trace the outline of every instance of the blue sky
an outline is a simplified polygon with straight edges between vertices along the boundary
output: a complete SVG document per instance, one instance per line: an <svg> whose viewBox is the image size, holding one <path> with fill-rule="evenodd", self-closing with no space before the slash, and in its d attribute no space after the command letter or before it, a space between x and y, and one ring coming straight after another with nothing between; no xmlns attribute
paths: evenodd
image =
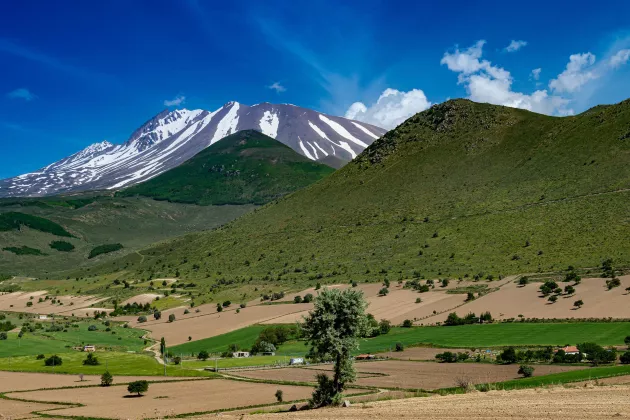
<svg viewBox="0 0 630 420"><path fill-rule="evenodd" d="M390 1L220 1L67 1L59 2L23 0L4 4L0 22L0 179L39 168L99 141L124 142L134 129L168 105L213 110L232 100L247 104L265 102L291 103L337 115L345 115L388 128L434 103L457 97L521 107L554 115L576 114L598 103L614 103L630 97L630 2L530 1L523 3L499 1L420 2Z"/></svg>

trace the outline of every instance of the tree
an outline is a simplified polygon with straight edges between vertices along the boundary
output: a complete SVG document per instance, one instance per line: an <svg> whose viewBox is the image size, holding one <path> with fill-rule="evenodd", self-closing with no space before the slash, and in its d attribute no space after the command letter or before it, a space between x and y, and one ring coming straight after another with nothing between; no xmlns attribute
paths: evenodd
<svg viewBox="0 0 630 420"><path fill-rule="evenodd" d="M509 364L516 363L517 359L515 350L513 347L509 347L505 349L504 349L502 353L499 356L500 360L504 363Z"/></svg>
<svg viewBox="0 0 630 420"><path fill-rule="evenodd" d="M623 364L630 364L630 351L625 351L620 357L620 362Z"/></svg>
<svg viewBox="0 0 630 420"><path fill-rule="evenodd" d="M404 347L403 343L399 342L398 341L395 345L395 350L396 352L400 352L404 351Z"/></svg>
<svg viewBox="0 0 630 420"><path fill-rule="evenodd" d="M386 287L384 287L380 289L378 295L381 296L386 296L389 292L388 288Z"/></svg>
<svg viewBox="0 0 630 420"><path fill-rule="evenodd" d="M166 350L166 346L165 339L166 338L162 337L160 343L160 352L163 358L165 356Z"/></svg>
<svg viewBox="0 0 630 420"><path fill-rule="evenodd" d="M159 311L155 311L153 314L155 320L157 320L161 319L161 312Z"/></svg>
<svg viewBox="0 0 630 420"><path fill-rule="evenodd" d="M380 333L384 335L387 334L388 334L391 329L391 322L388 320L387 320L384 319L379 322L379 327Z"/></svg>
<svg viewBox="0 0 630 420"><path fill-rule="evenodd" d="M179 365L181 364L181 360L182 360L180 356L177 356L173 358L173 362L175 365Z"/></svg>
<svg viewBox="0 0 630 420"><path fill-rule="evenodd" d="M313 301L313 295L310 293L309 293L305 295L304 296L302 300L303 303L309 303Z"/></svg>
<svg viewBox="0 0 630 420"><path fill-rule="evenodd" d="M113 382L113 377L110 373L109 371L106 371L102 374L101 379L101 386L106 387L111 386L111 385Z"/></svg>
<svg viewBox="0 0 630 420"><path fill-rule="evenodd" d="M520 278L518 283L520 286L524 286L528 284L529 284L529 278L526 276L524 276Z"/></svg>
<svg viewBox="0 0 630 420"><path fill-rule="evenodd" d="M321 360L334 360L334 365L332 382L325 374L323 380L318 374L318 386L312 397L312 402L316 407L339 403L343 391L347 383L353 382L356 377L351 353L359 347L358 339L366 330L367 319L365 311L367 304L361 291L354 289L341 290L335 289L324 289L314 301L314 308L304 322L303 331L307 342L311 347L310 354Z"/></svg>
<svg viewBox="0 0 630 420"><path fill-rule="evenodd" d="M558 296L557 295L553 295L548 298L548 300L549 302L554 303L558 300Z"/></svg>
<svg viewBox="0 0 630 420"><path fill-rule="evenodd" d="M146 316L139 316L137 320L138 323L142 323L147 322L147 320Z"/></svg>
<svg viewBox="0 0 630 420"><path fill-rule="evenodd" d="M475 297L473 292L467 292L467 296L466 300L467 302L475 300Z"/></svg>
<svg viewBox="0 0 630 420"><path fill-rule="evenodd" d="M402 327L407 328L411 328L413 326L413 322L409 319L405 319L402 324Z"/></svg>
<svg viewBox="0 0 630 420"><path fill-rule="evenodd" d="M583 305L584 304L583 300L578 300L574 302L574 307L577 307L575 308L580 309Z"/></svg>
<svg viewBox="0 0 630 420"><path fill-rule="evenodd" d="M92 366L96 366L100 364L97 357L92 353L88 353L88 354L85 360L82 361L83 365Z"/></svg>
<svg viewBox="0 0 630 420"><path fill-rule="evenodd" d="M139 396L142 396L142 393L148 391L149 385L148 381L144 380L130 382L127 388L128 392L132 394L135 393Z"/></svg>
<svg viewBox="0 0 630 420"><path fill-rule="evenodd" d="M294 298L294 303L298 304L301 303L302 303L302 297L298 295L297 294Z"/></svg>
<svg viewBox="0 0 630 420"><path fill-rule="evenodd" d="M216 310L218 312L222 312L223 310L223 308L220 303L217 303Z"/></svg>
<svg viewBox="0 0 630 420"><path fill-rule="evenodd" d="M449 279L445 278L441 280L441 287L447 287L449 284Z"/></svg>
<svg viewBox="0 0 630 420"><path fill-rule="evenodd" d="M626 336L624 340L624 343L628 346L630 347L630 336Z"/></svg>
<svg viewBox="0 0 630 420"><path fill-rule="evenodd" d="M53 355L51 356L45 360L45 366L61 366L62 364L62 358L57 355Z"/></svg>
<svg viewBox="0 0 630 420"><path fill-rule="evenodd" d="M8 336L6 332L0 332L0 340L7 340L8 338Z"/></svg>
<svg viewBox="0 0 630 420"><path fill-rule="evenodd" d="M96 325L92 325L88 326L88 331L96 331L97 329Z"/></svg>
<svg viewBox="0 0 630 420"><path fill-rule="evenodd" d="M205 350L203 350L199 352L197 356L197 359L204 361L206 361L209 357L209 353Z"/></svg>
<svg viewBox="0 0 630 420"><path fill-rule="evenodd" d="M278 389L275 394L275 396L278 402L283 402L283 391L279 389Z"/></svg>
<svg viewBox="0 0 630 420"><path fill-rule="evenodd" d="M575 288L573 286L567 285L564 290L565 294L570 295L574 294L575 292Z"/></svg>
<svg viewBox="0 0 630 420"><path fill-rule="evenodd" d="M532 366L526 365L522 365L519 367L518 374L523 375L524 378L530 377L533 375L534 369Z"/></svg>
<svg viewBox="0 0 630 420"><path fill-rule="evenodd" d="M453 363L457 362L457 354L449 351L447 351L442 353L436 354L435 358L441 362L446 363Z"/></svg>
<svg viewBox="0 0 630 420"><path fill-rule="evenodd" d="M175 314L170 314L168 320L168 322L172 323L173 322L177 319L176 318Z"/></svg>

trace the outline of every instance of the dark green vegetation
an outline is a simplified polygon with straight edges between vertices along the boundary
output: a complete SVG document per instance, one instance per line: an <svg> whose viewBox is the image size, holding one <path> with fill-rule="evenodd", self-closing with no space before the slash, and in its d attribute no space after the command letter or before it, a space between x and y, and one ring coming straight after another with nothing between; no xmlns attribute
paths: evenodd
<svg viewBox="0 0 630 420"><path fill-rule="evenodd" d="M84 267L86 271L92 266L118 257L122 254L132 254L139 260L144 259L137 251L153 243L177 236L213 228L223 224L255 208L251 205L233 206L203 206L171 203L143 198L116 198L108 196L88 196L84 198L74 196L72 200L58 197L36 199L0 199L0 218L5 221L11 220L10 226L20 225L20 229L0 230L0 248L7 247L19 248L23 246L44 251L46 256L18 255L8 252L0 252L0 273L8 275L62 279L66 279L65 270ZM44 227L57 226L74 236L63 238L34 228L36 223L20 224L14 220L41 220L48 220L51 224L43 223ZM88 256L93 247L110 243L121 243L125 248L114 254L104 254L89 260ZM73 251L60 255L58 242L64 242L76 247ZM86 284L76 284L75 290L80 288L85 292ZM110 265L109 269L119 270L125 266ZM38 285L45 288L49 285Z"/></svg>
<svg viewBox="0 0 630 420"><path fill-rule="evenodd" d="M57 236L72 237L70 233L60 225L50 220L41 217L19 212L9 212L5 213L0 213L0 231L20 230L23 226L46 233L49 233Z"/></svg>
<svg viewBox="0 0 630 420"><path fill-rule="evenodd" d="M119 243L116 243L112 244L108 244L100 245L96 247L91 250L88 256L89 259L94 258L102 254L105 254L117 251L123 249L123 245Z"/></svg>
<svg viewBox="0 0 630 420"><path fill-rule="evenodd" d="M75 249L75 246L71 243L64 241L54 241L49 244L50 248L63 252L70 252Z"/></svg>
<svg viewBox="0 0 630 420"><path fill-rule="evenodd" d="M17 255L45 255L41 250L33 248L31 248L27 246L23 246L19 247L6 247L1 250L11 252Z"/></svg>
<svg viewBox="0 0 630 420"><path fill-rule="evenodd" d="M324 282L410 278L416 272L428 278L488 275L559 270L571 265L578 267L598 267L605 258L612 258L618 267L628 266L630 255L630 225L626 222L630 216L630 141L623 136L630 128L630 101L594 109L574 117L556 118L521 110L454 99L418 114L370 145L358 158L322 181L276 201L215 231L182 238L157 245L145 251L153 256L142 261L123 260L118 264L130 263L126 275L172 276L177 270L182 278L214 283L227 276L235 282L255 284L270 281L300 286ZM111 267L103 266L97 272L108 273Z"/></svg>
<svg viewBox="0 0 630 420"><path fill-rule="evenodd" d="M161 200L204 205L245 204L263 204L309 185L334 172L332 168L312 161L300 155L287 146L257 131L245 130L231 135L205 149L183 164L139 185L133 186L119 193L123 196L141 195Z"/></svg>

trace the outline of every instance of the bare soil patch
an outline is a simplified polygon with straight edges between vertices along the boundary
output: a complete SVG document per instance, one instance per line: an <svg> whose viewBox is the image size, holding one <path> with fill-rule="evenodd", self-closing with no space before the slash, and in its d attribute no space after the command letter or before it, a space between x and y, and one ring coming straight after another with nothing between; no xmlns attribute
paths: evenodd
<svg viewBox="0 0 630 420"><path fill-rule="evenodd" d="M10 397L41 401L59 401L84 404L84 407L69 408L55 411L53 415L117 418L121 419L138 418L162 418L168 415L209 411L272 403L276 401L274 395L277 389L282 389L286 401L310 398L313 388L307 387L276 385L217 379L171 383L159 383L151 384L147 393L141 398L125 398L128 394L125 386L115 386L107 388L84 388L69 390L51 390L9 394Z"/></svg>
<svg viewBox="0 0 630 420"><path fill-rule="evenodd" d="M455 420L486 419L547 419L559 420L627 418L630 412L630 386L618 386L616 387L574 388L563 388L537 389L513 391L494 391L486 393L477 393L375 402L365 405L357 404L349 408L315 410L281 414L264 414L244 417L259 420L297 419L332 420L396 419L400 418L411 419Z"/></svg>
<svg viewBox="0 0 630 420"><path fill-rule="evenodd" d="M54 409L60 407L54 405L37 403L5 400L1 400L0 405L0 419L22 419L38 417L30 413L34 411L38 411Z"/></svg>
<svg viewBox="0 0 630 420"><path fill-rule="evenodd" d="M52 299L54 296L45 291L38 291L36 292L17 292L0 295L0 311L9 311L42 314L56 314L69 315L74 312L76 314L81 313L80 309L86 308L108 299L91 296L56 296L57 303L53 304ZM52 298L39 303L39 298L43 298L47 295ZM26 306L27 302L32 302L32 306ZM93 313L94 309L87 310ZM63 303L60 306L59 302Z"/></svg>
<svg viewBox="0 0 630 420"><path fill-rule="evenodd" d="M358 363L355 368L360 375L355 385L389 388L419 389L430 390L455 386L456 378L465 377L476 383L485 383L496 382L519 378L518 371L519 365L504 365L468 363L446 363L395 361L384 361L380 362ZM258 379L314 382L316 374L322 371L331 371L332 367L327 365L301 368L289 368L268 370L246 371L237 372L239 376ZM583 369L583 367L540 365L536 365L534 374L537 376L573 370Z"/></svg>
<svg viewBox="0 0 630 420"><path fill-rule="evenodd" d="M144 293L146 294L141 294L130 298L121 303L122 307L123 306L127 304L131 304L135 303L141 305L143 305L147 303L152 303L157 297L161 297L162 296L158 294L148 293Z"/></svg>

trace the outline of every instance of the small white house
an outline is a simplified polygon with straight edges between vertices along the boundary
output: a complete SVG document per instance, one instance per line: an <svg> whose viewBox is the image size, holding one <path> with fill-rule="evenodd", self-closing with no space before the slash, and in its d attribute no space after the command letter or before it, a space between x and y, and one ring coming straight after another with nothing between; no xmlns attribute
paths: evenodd
<svg viewBox="0 0 630 420"><path fill-rule="evenodd" d="M96 347L93 345L86 345L83 347L83 351L86 352L94 352L96 351Z"/></svg>
<svg viewBox="0 0 630 420"><path fill-rule="evenodd" d="M246 358L250 357L250 353L245 351L240 351L232 353L232 356L235 358Z"/></svg>
<svg viewBox="0 0 630 420"><path fill-rule="evenodd" d="M304 359L302 358L291 358L289 362L290 365L295 365L304 364Z"/></svg>
<svg viewBox="0 0 630 420"><path fill-rule="evenodd" d="M48 316L46 315L39 315L38 318L40 320L47 320L48 318Z"/></svg>

